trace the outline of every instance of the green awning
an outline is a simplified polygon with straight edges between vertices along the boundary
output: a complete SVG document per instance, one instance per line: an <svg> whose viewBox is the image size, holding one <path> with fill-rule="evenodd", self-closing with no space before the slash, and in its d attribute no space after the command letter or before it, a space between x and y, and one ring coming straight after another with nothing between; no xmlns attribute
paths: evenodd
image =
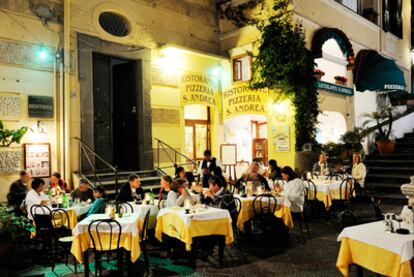
<svg viewBox="0 0 414 277"><path fill-rule="evenodd" d="M362 50L359 51L355 60L354 75L354 81L357 91L365 91L365 90L381 92L404 91L407 89L403 71L398 66L393 60L384 57L373 50Z"/></svg>

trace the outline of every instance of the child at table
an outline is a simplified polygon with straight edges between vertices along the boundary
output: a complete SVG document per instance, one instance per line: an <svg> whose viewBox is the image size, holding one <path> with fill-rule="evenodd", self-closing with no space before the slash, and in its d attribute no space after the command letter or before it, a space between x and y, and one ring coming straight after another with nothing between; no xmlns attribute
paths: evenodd
<svg viewBox="0 0 414 277"><path fill-rule="evenodd" d="M98 214L105 213L106 203L105 196L106 198L106 193L105 189L101 186L96 186L93 190L93 195L95 199L87 214L87 216L94 214Z"/></svg>

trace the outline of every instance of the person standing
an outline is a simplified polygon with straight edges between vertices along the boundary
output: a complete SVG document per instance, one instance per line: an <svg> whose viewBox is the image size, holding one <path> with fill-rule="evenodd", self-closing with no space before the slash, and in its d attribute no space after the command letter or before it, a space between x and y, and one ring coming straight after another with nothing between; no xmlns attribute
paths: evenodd
<svg viewBox="0 0 414 277"><path fill-rule="evenodd" d="M364 184L366 175L367 174L366 170L366 166L362 163L361 159L361 155L358 153L354 153L353 156L353 162L352 173L352 178L355 179L357 185L358 185L362 188L364 188Z"/></svg>
<svg viewBox="0 0 414 277"><path fill-rule="evenodd" d="M78 199L83 202L87 202L90 199L92 201L94 200L93 191L90 187L89 184L88 180L82 178L80 180L78 188L77 188L70 193L72 199Z"/></svg>
<svg viewBox="0 0 414 277"><path fill-rule="evenodd" d="M138 195L143 201L144 199L144 190L142 189L139 176L135 174L133 174L128 176L128 183L124 184L121 188L119 193L117 197L118 201L122 203L126 202L130 202L135 200Z"/></svg>
<svg viewBox="0 0 414 277"><path fill-rule="evenodd" d="M28 191L28 186L27 186L29 182L31 177L29 173L25 171L21 171L19 174L19 180L17 180L11 184L9 191L7 195L8 205L14 207L15 212L19 213L21 210L21 206L23 201L26 197L26 195Z"/></svg>
<svg viewBox="0 0 414 277"><path fill-rule="evenodd" d="M37 205L47 205L49 202L47 198L47 195L43 192L45 183L43 179L37 178L36 178L32 180L31 185L31 189L27 194L25 199L26 201L27 212L29 219L33 219L31 214L30 211L32 206Z"/></svg>
<svg viewBox="0 0 414 277"><path fill-rule="evenodd" d="M202 162L200 164L199 169L198 171L200 175L209 174L211 175L215 167L221 167L221 164L219 160L212 156L212 154L210 150L205 150L204 153L204 158Z"/></svg>

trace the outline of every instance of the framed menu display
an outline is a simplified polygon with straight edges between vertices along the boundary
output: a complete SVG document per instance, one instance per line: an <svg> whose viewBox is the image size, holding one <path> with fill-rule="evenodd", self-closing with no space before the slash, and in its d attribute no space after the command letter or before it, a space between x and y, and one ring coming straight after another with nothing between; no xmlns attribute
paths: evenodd
<svg viewBox="0 0 414 277"><path fill-rule="evenodd" d="M27 172L33 177L45 178L50 177L51 173L51 166L50 143L25 143L24 146L24 166Z"/></svg>

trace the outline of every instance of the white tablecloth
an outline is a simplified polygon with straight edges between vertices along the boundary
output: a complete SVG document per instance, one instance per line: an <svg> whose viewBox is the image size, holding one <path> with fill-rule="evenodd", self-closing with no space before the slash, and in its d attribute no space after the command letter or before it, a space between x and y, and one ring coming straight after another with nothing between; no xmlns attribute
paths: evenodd
<svg viewBox="0 0 414 277"><path fill-rule="evenodd" d="M172 207L170 208L166 208L159 210L157 218L162 216L168 213L174 213L181 217L185 224L189 227L193 220L208 220L217 219L228 218L231 223L231 218L229 213L227 210L210 207L206 208L195 208L191 209L190 213L186 214L184 208L176 207Z"/></svg>
<svg viewBox="0 0 414 277"><path fill-rule="evenodd" d="M329 194L330 191L337 190L339 189L342 182L342 180L313 180L314 184L315 182L316 190L319 192L323 192ZM308 187L310 187L309 186L308 182L304 182L305 186ZM345 187L345 186L346 185L342 186Z"/></svg>
<svg viewBox="0 0 414 277"><path fill-rule="evenodd" d="M413 250L413 240L414 238L412 226L407 225L402 222L402 228L409 228L412 232L408 235L402 235L395 233L391 233L385 232L385 225L384 221L379 221L377 222L369 223L345 228L338 237L338 241L340 241L344 238L348 238L368 244L372 245L376 247L384 249L394 253L401 257L401 263L411 259L414 255ZM394 222L394 227L398 229L398 222Z"/></svg>
<svg viewBox="0 0 414 277"><path fill-rule="evenodd" d="M156 216L158 213L158 205L148 205L140 204L142 205L132 204L133 210L134 210L133 212L139 215L139 220L144 220L146 215L149 210L150 212L150 216Z"/></svg>
<svg viewBox="0 0 414 277"><path fill-rule="evenodd" d="M138 214L126 214L121 218L115 218L116 221L120 223L122 229L122 233L132 233L133 236L138 235ZM109 216L105 214L92 214L78 223L72 231L74 237L82 233L88 232L88 227L90 223L94 220L101 219L109 219ZM105 224L101 224L102 228L100 227L99 231L106 232L110 232L110 228ZM113 232L116 232L118 225L114 224L112 226L114 227ZM103 227L107 226L107 228Z"/></svg>
<svg viewBox="0 0 414 277"><path fill-rule="evenodd" d="M76 216L79 216L84 214L87 213L92 205L93 204L87 204L83 205L79 205L64 209L68 211L71 210L73 210L75 212Z"/></svg>

